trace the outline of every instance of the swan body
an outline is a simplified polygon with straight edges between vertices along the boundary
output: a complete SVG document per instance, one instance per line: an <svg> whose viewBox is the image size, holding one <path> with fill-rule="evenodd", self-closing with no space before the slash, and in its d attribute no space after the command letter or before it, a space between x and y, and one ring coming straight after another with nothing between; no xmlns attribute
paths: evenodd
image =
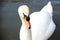
<svg viewBox="0 0 60 40"><path fill-rule="evenodd" d="M29 13L29 9L27 5L23 5L18 8L18 12L21 20L22 22L22 24L20 32L20 40L48 40L48 39L53 33L56 27L56 25L54 24L52 16L53 16L53 10L50 0L47 5L44 6L41 10L42 11L34 12L30 15L30 21L27 21L26 18L28 17ZM30 26L30 25L31 23L31 30L27 28ZM25 18L24 16L25 14Z"/></svg>
<svg viewBox="0 0 60 40"><path fill-rule="evenodd" d="M54 24L52 16L53 16L53 11L52 6L50 0L47 5L44 6L41 10L42 11L34 12L30 15L31 30L32 38L32 40L48 40L48 39L53 33L55 29L55 24Z"/></svg>

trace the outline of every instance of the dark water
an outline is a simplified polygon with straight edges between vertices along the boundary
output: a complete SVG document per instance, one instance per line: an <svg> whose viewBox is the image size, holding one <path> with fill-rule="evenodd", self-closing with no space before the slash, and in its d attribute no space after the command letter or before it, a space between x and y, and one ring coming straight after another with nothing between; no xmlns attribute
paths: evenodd
<svg viewBox="0 0 60 40"><path fill-rule="evenodd" d="M20 19L17 11L19 6L24 4L29 6L30 10L30 13L41 10L43 7L43 6L47 4L49 0L42 0L44 1L40 0L41 1L37 0L33 0L35 1L25 2L0 2L1 6L0 4L0 15L1 13L0 17L1 21L1 25L2 25L0 29L0 34L1 40L19 40L19 32L21 24L21 20ZM55 1L57 0L52 0L52 4L53 8L54 11L52 12L54 13L53 16L54 21L57 26L55 32L49 40L60 40L60 25L59 27L60 23L60 1L59 0Z"/></svg>

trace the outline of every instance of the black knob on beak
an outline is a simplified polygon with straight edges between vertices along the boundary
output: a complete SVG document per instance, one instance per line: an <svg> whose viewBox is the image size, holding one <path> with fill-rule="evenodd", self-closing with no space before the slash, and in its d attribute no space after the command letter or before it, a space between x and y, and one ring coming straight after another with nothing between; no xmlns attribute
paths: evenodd
<svg viewBox="0 0 60 40"><path fill-rule="evenodd" d="M26 20L29 21L30 19L29 14L27 17L23 12L24 17L26 17Z"/></svg>
<svg viewBox="0 0 60 40"><path fill-rule="evenodd" d="M29 21L30 19L29 15L27 18L26 16L26 20Z"/></svg>

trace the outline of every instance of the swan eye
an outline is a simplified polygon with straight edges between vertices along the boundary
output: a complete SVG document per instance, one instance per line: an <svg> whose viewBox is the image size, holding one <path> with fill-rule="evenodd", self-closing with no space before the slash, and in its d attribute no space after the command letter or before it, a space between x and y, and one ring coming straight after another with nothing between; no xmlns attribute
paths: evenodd
<svg viewBox="0 0 60 40"><path fill-rule="evenodd" d="M26 18L27 21L31 20L30 19L29 14L27 17L23 12L24 18Z"/></svg>

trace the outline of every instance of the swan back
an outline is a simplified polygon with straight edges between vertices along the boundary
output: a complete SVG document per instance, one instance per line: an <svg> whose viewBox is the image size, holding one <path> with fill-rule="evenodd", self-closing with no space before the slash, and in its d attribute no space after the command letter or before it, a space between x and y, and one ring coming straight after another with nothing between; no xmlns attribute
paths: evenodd
<svg viewBox="0 0 60 40"><path fill-rule="evenodd" d="M54 15L51 13L53 13L53 9L51 3L51 1L49 1L47 5L44 6L41 10L41 12L44 12L49 13L50 16Z"/></svg>
<svg viewBox="0 0 60 40"><path fill-rule="evenodd" d="M50 31L47 31L50 30L49 28L52 26L52 29L53 29L53 25L52 24L54 24L55 25L53 21L52 16L54 16L52 15L53 14L53 9L52 8L51 2L49 1L48 4L46 5L41 9L41 11L38 11L38 12L34 12L30 15L31 31L32 31L32 40L47 40L51 36L48 37L48 35L47 34L49 34L52 35L53 32L53 30ZM51 19L52 19L52 22ZM49 32L49 33L46 32ZM53 23L51 24L51 23ZM55 27L55 26L54 26ZM55 29L55 28L54 28ZM46 34L45 34L46 33ZM50 34L51 33L51 34Z"/></svg>

